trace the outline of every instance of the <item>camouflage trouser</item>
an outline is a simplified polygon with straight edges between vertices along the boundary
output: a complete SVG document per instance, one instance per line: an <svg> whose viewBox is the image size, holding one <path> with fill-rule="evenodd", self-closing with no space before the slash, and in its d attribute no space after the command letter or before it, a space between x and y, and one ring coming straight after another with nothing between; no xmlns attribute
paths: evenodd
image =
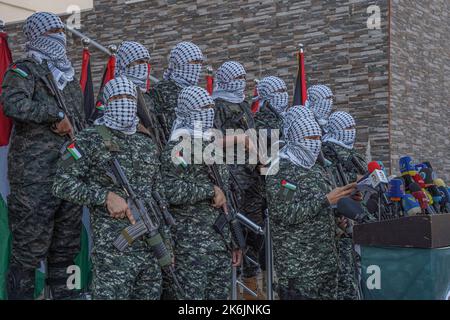
<svg viewBox="0 0 450 320"><path fill-rule="evenodd" d="M12 253L9 276L8 295L10 299L33 299L34 287L34 277L35 269L39 267L40 261L47 260L48 272L47 282L52 288L53 298L58 299L71 298L74 292L67 289L67 267L74 264L74 259L79 250L80 240L82 208L61 200L52 195L51 184L35 184L20 188L15 185L11 185L11 193L8 198L9 218L10 229L12 233Z"/></svg>
<svg viewBox="0 0 450 320"><path fill-rule="evenodd" d="M209 242L198 243L196 236L204 231L201 226L183 221L182 223L178 220L179 226L176 233L175 256L175 261L176 271L180 284L185 292L185 296L178 295L178 299L195 300L221 300L228 299L231 285L231 261L229 253L224 250L204 249L207 248L217 248L223 245L214 236L212 228Z"/></svg>
<svg viewBox="0 0 450 320"><path fill-rule="evenodd" d="M331 272L329 273L318 277L314 276L306 276L301 278L291 279L279 279L279 295L281 300L337 300L337 272Z"/></svg>
<svg viewBox="0 0 450 320"><path fill-rule="evenodd" d="M337 245L339 256L339 267L338 290L338 300L358 300L359 298L357 280L355 270L353 251L354 250L352 240L351 238L341 238L337 241Z"/></svg>
<svg viewBox="0 0 450 320"><path fill-rule="evenodd" d="M92 288L93 299L100 300L156 300L160 299L161 291L161 270L150 249L131 250L121 253L112 245L103 244L97 247L94 242L94 249L92 255L93 279Z"/></svg>

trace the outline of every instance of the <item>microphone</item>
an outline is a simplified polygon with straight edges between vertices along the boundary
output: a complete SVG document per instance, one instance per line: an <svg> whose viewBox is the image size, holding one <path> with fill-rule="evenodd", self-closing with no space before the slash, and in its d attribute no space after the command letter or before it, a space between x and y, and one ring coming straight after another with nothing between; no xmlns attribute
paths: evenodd
<svg viewBox="0 0 450 320"><path fill-rule="evenodd" d="M381 170L381 168L377 161L371 161L373 162L369 162L367 166L367 170L365 174L358 182L358 183L361 182L369 177L371 173L375 170Z"/></svg>
<svg viewBox="0 0 450 320"><path fill-rule="evenodd" d="M420 175L421 175L425 183L425 187L431 195L432 201L437 211L440 211L440 205L442 201L443 198L440 192L436 186L433 182L433 170L429 168L425 168L420 171Z"/></svg>
<svg viewBox="0 0 450 320"><path fill-rule="evenodd" d="M400 159L399 161L400 171L402 175L415 175L416 173L415 167L413 163L412 158L408 156L405 156L401 158Z"/></svg>
<svg viewBox="0 0 450 320"><path fill-rule="evenodd" d="M441 207L441 212L445 212L450 213L450 193L445 183L442 179L439 178L434 180L434 183L441 194L443 199L442 198Z"/></svg>
<svg viewBox="0 0 450 320"><path fill-rule="evenodd" d="M402 199L402 204L403 210L406 216L410 216L422 214L422 210L419 203L415 197L413 195L409 194L405 194L403 198Z"/></svg>
<svg viewBox="0 0 450 320"><path fill-rule="evenodd" d="M354 220L360 222L362 222L365 217L364 211L360 203L360 202L354 200L348 197L344 198L341 198L337 203L337 212L341 215L349 219Z"/></svg>
<svg viewBox="0 0 450 320"><path fill-rule="evenodd" d="M396 178L389 181L389 189L388 193L389 197L392 202L400 202L404 195L405 195L403 182L400 178Z"/></svg>
<svg viewBox="0 0 450 320"><path fill-rule="evenodd" d="M418 201L420 206L423 211L424 212L428 212L433 211L435 210L429 210L431 209L429 205L429 199L425 193L420 187L417 183L414 182L410 184L409 188L411 193Z"/></svg>
<svg viewBox="0 0 450 320"><path fill-rule="evenodd" d="M394 206L394 215L400 215L401 209L401 202L405 194L404 189L403 180L401 179L396 178L389 181L389 188L388 195L391 202Z"/></svg>

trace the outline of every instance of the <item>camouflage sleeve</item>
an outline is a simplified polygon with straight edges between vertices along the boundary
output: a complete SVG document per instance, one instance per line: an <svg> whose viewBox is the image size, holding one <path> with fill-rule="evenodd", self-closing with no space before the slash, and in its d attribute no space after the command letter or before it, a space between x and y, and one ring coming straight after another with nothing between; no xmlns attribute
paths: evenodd
<svg viewBox="0 0 450 320"><path fill-rule="evenodd" d="M193 168L182 168L173 163L171 157L171 151L173 144L168 144L161 157L162 167L162 177L157 186L158 191L162 194L171 205L194 204L206 200L212 199L214 196L214 187L211 181L203 175L195 175L196 170Z"/></svg>
<svg viewBox="0 0 450 320"><path fill-rule="evenodd" d="M49 99L48 103L41 103L43 102L33 100L33 98L36 82L35 78L22 66L18 65L16 69L22 68L29 73L26 75L17 73L11 69L6 72L2 87L2 103L4 107L4 111L5 115L21 122L44 123L50 124L59 121L58 114L60 111L53 99Z"/></svg>
<svg viewBox="0 0 450 320"><path fill-rule="evenodd" d="M227 123L229 115L227 113L227 108L220 101L216 103L215 113L214 124L215 128L221 130L224 134L228 127Z"/></svg>
<svg viewBox="0 0 450 320"><path fill-rule="evenodd" d="M93 154L97 148L93 148L92 135L88 135L86 131L82 131L77 137L75 146L76 150L81 156L77 161L73 156L65 160L59 160L58 165L57 172L55 176L53 187L53 194L57 197L76 204L91 206L101 206L105 204L108 190L96 184L89 183L87 176L91 168L95 166L92 160Z"/></svg>
<svg viewBox="0 0 450 320"><path fill-rule="evenodd" d="M276 208L276 210L271 210L270 213L273 218L286 225L291 225L303 223L314 219L330 207L325 191L320 189L317 179L321 177L312 176L307 173L298 179L296 179L297 183L295 191L292 198L287 198L283 195L281 181L286 177L282 177L280 172L276 175L266 177L267 184L268 202L270 208Z"/></svg>

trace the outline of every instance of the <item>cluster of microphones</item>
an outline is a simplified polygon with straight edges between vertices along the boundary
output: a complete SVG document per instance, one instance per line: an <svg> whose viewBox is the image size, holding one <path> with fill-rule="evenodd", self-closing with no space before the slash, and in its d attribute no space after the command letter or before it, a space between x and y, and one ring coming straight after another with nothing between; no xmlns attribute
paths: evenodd
<svg viewBox="0 0 450 320"><path fill-rule="evenodd" d="M377 217L379 221L423 214L433 214L450 213L450 190L442 179L437 176L429 162L425 162L418 164L414 164L411 157L405 155L399 161L401 175L388 177L382 162L373 161L368 164L366 172L362 172L362 168L358 170L363 177L358 180L357 187L357 191L361 193L368 212L373 216ZM352 201L346 199L338 203L337 211L347 217L357 221L364 222L367 215L364 211L361 206Z"/></svg>

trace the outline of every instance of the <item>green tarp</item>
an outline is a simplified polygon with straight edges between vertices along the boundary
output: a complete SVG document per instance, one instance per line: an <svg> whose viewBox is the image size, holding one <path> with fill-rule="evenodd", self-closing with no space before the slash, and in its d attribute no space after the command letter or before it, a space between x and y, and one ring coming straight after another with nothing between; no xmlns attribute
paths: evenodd
<svg viewBox="0 0 450 320"><path fill-rule="evenodd" d="M449 299L450 291L450 247L435 249L404 248L390 247L377 247L361 246L362 287L364 299L371 300L445 300Z"/></svg>

